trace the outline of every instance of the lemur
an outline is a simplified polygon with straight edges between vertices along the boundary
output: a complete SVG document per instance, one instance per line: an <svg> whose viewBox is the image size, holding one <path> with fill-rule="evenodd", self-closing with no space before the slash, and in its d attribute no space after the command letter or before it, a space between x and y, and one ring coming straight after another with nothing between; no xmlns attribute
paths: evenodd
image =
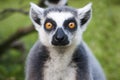
<svg viewBox="0 0 120 80"><path fill-rule="evenodd" d="M26 76L25 80L106 80L105 76L100 64L99 64L97 60L94 56L91 51L83 40L82 36L84 31L86 30L87 26L90 21L92 12L92 7L91 9L92 4L90 3L84 7L82 8L76 9L71 7L65 6L54 6L46 8L42 8L33 3L31 3L30 14L30 18L35 27L36 30L38 31L39 39L34 45L30 51L27 58L26 65Z"/></svg>

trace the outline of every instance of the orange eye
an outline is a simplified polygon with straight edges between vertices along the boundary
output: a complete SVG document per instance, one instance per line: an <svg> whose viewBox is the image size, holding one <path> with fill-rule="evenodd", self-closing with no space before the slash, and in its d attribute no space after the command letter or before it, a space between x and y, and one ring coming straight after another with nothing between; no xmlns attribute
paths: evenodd
<svg viewBox="0 0 120 80"><path fill-rule="evenodd" d="M45 24L45 28L48 29L48 30L53 28L53 27L52 23L48 22Z"/></svg>
<svg viewBox="0 0 120 80"><path fill-rule="evenodd" d="M75 28L75 23L74 22L70 22L68 25L69 28L71 29Z"/></svg>

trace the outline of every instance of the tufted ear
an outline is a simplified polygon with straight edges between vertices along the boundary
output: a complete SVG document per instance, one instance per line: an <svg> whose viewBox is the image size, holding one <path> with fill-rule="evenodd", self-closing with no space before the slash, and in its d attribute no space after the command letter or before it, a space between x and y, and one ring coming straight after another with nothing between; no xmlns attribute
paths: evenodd
<svg viewBox="0 0 120 80"><path fill-rule="evenodd" d="M34 3L30 3L31 7L30 8L30 13L29 11L30 18L35 27L36 30L38 30L41 24L41 21L43 14L44 9L39 7L35 4Z"/></svg>
<svg viewBox="0 0 120 80"><path fill-rule="evenodd" d="M78 9L77 8L79 18L80 20L80 24L82 31L85 31L88 23L89 23L89 22L91 18L92 10L91 5L92 7L92 3L87 4L85 7Z"/></svg>

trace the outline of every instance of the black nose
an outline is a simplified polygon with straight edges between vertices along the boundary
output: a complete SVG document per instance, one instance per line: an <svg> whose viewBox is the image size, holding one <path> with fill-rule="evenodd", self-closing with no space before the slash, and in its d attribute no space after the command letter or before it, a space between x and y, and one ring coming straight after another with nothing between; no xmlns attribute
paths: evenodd
<svg viewBox="0 0 120 80"><path fill-rule="evenodd" d="M60 42L65 40L65 37L63 36L57 36L56 35L55 40Z"/></svg>
<svg viewBox="0 0 120 80"><path fill-rule="evenodd" d="M59 45L59 46L68 44L69 43L68 38L67 36L61 28L59 28L56 32L54 36L53 37L52 44L55 45Z"/></svg>
<svg viewBox="0 0 120 80"><path fill-rule="evenodd" d="M61 42L65 40L66 35L64 33L62 29L58 29L55 35L54 36L55 40Z"/></svg>

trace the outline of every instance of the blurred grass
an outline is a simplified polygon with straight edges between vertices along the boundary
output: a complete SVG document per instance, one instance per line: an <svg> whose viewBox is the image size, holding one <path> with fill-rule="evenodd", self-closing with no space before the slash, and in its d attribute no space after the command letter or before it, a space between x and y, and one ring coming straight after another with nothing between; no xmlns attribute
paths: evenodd
<svg viewBox="0 0 120 80"><path fill-rule="evenodd" d="M82 7L88 3L91 2L93 3L93 17L88 27L86 32L84 34L84 39L92 50L97 58L100 62L103 67L108 79L109 80L120 80L120 60L119 62L120 56L120 38L119 33L120 35L120 1L118 0L113 0L115 1L109 0L79 0L73 1L75 0L69 0L69 5L74 7L77 8ZM18 51L12 49L8 51L2 56L0 56L0 80L23 80L24 78L24 67L25 57L27 54L29 50L37 39L38 39L37 34L38 33L34 33L34 34L29 35L19 40L23 41L25 44L25 46L27 50L25 53L21 53ZM6 39L12 34L19 28L24 27L31 24L29 17L18 13L14 13L7 18L1 21L0 22L0 43ZM29 8L29 2L33 2L37 3L38 0L22 0L24 1L23 3L19 0L3 0L5 1L0 0L0 11L6 8L20 8L22 7L26 9L27 11Z"/></svg>

